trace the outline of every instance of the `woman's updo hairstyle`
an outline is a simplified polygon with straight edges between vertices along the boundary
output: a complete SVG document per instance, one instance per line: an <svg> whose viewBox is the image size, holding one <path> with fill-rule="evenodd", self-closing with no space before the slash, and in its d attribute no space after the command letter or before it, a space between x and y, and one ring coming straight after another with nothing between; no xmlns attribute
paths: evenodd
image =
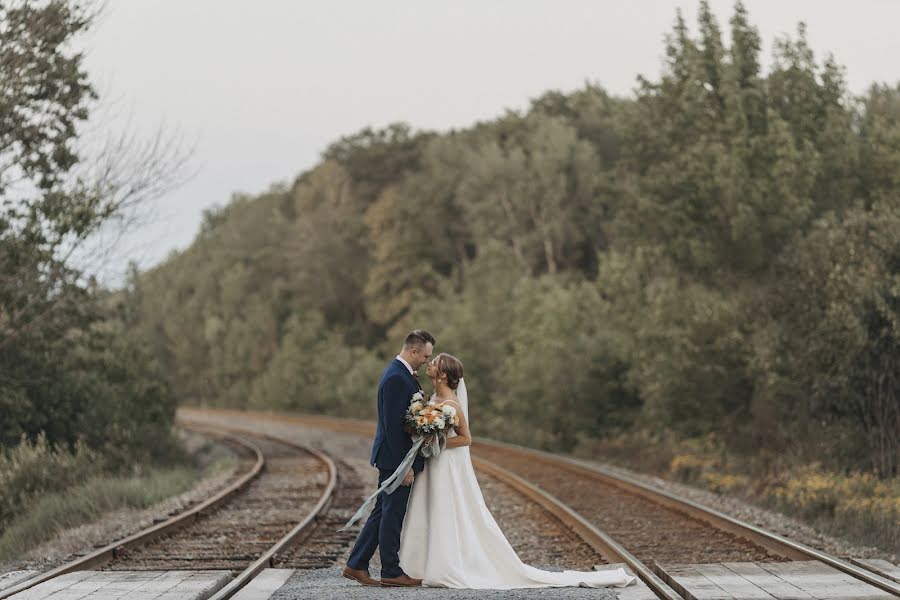
<svg viewBox="0 0 900 600"><path fill-rule="evenodd" d="M449 354L441 353L436 358L435 364L439 373L446 374L448 386L452 389L457 389L459 382L463 377L463 365L461 361L455 357Z"/></svg>

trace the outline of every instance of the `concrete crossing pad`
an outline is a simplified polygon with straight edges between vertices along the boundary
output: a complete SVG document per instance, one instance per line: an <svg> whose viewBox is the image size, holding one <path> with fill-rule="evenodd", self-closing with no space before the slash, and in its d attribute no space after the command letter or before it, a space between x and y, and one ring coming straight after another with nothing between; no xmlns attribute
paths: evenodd
<svg viewBox="0 0 900 600"><path fill-rule="evenodd" d="M704 564L656 564L654 568L659 576L686 600L895 600L892 595L817 561L770 562L769 563L735 562ZM655 600L655 596L643 582L623 589L548 588L525 590L452 590L431 588L406 590L395 588L367 588L341 578L340 567L309 571L297 571L293 569L265 569L235 596L235 600L292 600L333 597L345 600L376 600L406 596L420 598L424 595L442 600L528 598L546 600L558 598L579 598L631 600ZM207 600L236 575L229 571L179 571L81 571L65 574L14 595L13 600ZM18 572L0 577L0 584L33 576L33 573ZM881 561L876 566L893 574L897 566ZM624 565L595 565L599 571Z"/></svg>
<svg viewBox="0 0 900 600"><path fill-rule="evenodd" d="M121 599L136 600L204 600L223 587L234 575L229 571L79 571L65 574L18 593L11 597L16 600L117 600Z"/></svg>
<svg viewBox="0 0 900 600"><path fill-rule="evenodd" d="M657 564L655 569L658 575L686 600L895 600L893 595L818 561L790 561L792 562L748 563L731 562L711 564Z"/></svg>
<svg viewBox="0 0 900 600"><path fill-rule="evenodd" d="M264 570L234 596L233 600L267 600L276 591L281 588L294 572L294 569L279 569L269 568Z"/></svg>
<svg viewBox="0 0 900 600"><path fill-rule="evenodd" d="M18 570L0 574L0 591L10 588L19 583L38 575L41 571L31 570Z"/></svg>
<svg viewBox="0 0 900 600"><path fill-rule="evenodd" d="M895 565L885 560L879 559L851 559L852 563L872 571L893 581L900 583L900 566Z"/></svg>

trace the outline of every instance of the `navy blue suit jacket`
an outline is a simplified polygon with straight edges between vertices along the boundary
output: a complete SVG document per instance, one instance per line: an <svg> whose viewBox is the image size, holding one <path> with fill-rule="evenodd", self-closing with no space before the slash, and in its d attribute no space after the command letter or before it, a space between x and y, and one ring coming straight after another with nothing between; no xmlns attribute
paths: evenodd
<svg viewBox="0 0 900 600"><path fill-rule="evenodd" d="M393 471L398 467L413 445L412 438L404 429L406 411L409 406L411 397L421 389L402 361L394 359L384 371L378 387L377 399L378 417L377 429L373 445L370 463L380 469ZM413 471L421 472L424 465L423 456L418 456L413 464Z"/></svg>

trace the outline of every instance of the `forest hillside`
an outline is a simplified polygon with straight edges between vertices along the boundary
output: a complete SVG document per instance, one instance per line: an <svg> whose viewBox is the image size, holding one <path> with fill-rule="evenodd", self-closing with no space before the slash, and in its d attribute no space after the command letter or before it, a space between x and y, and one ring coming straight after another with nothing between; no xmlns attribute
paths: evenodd
<svg viewBox="0 0 900 600"><path fill-rule="evenodd" d="M130 328L160 364L166 382L185 404L311 412L372 418L377 377L409 328L427 328L438 338L437 350L458 355L464 361L476 433L558 451L585 451L606 440L641 440L648 447L685 443L722 456L745 458L762 471L812 462L837 472L864 471L886 479L898 475L900 461L900 87L875 83L862 98L848 94L841 67L830 57L813 56L803 27L777 42L770 70L762 72L760 35L741 3L724 24L702 3L696 27L678 17L664 44L665 68L656 78L640 78L633 97L613 97L595 84L571 93L547 92L522 110L451 132L416 131L403 124L361 131L331 143L315 167L259 196L236 195L227 205L207 212L194 244L148 272L134 273L120 300Z"/></svg>

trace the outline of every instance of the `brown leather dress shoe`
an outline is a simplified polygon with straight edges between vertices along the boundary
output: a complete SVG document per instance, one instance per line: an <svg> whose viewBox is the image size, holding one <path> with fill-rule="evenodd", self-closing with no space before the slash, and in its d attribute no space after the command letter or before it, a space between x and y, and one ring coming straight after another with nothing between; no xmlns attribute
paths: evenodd
<svg viewBox="0 0 900 600"><path fill-rule="evenodd" d="M393 578L381 578L380 582L382 586L397 587L418 587L422 585L422 580L412 578L404 574L399 577Z"/></svg>
<svg viewBox="0 0 900 600"><path fill-rule="evenodd" d="M381 585L379 582L370 576L367 570L357 569L352 569L348 566L343 569L343 577L356 581L365 586L375 586L377 587Z"/></svg>

